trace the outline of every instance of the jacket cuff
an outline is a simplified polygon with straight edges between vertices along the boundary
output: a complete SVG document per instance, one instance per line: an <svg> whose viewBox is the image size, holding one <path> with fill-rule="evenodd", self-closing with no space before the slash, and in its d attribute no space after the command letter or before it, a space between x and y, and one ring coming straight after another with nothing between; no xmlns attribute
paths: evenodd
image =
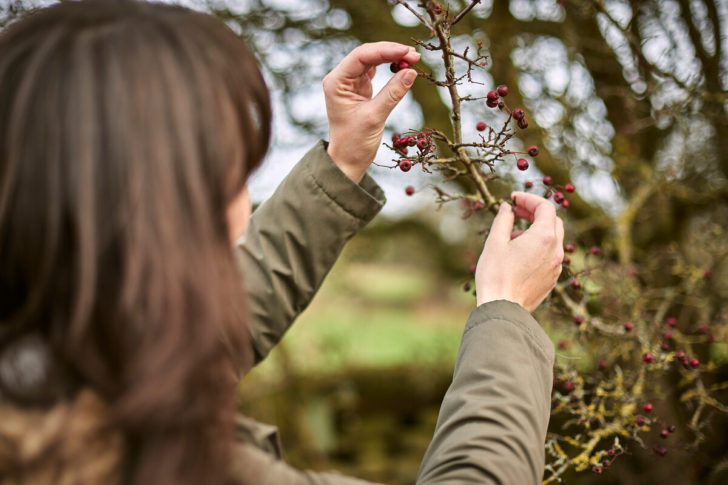
<svg viewBox="0 0 728 485"><path fill-rule="evenodd" d="M507 300L497 300L482 304L472 311L469 317L464 330L464 334L479 325L486 325L489 320L497 320L506 321L512 324L517 328L528 336L530 342L540 351L540 355L552 366L555 359L555 350L552 342L544 330L528 311L518 304Z"/></svg>
<svg viewBox="0 0 728 485"><path fill-rule="evenodd" d="M321 140L304 156L303 162L311 174L318 188L340 207L355 218L368 222L380 211L386 201L385 193L367 173L359 184L351 180L331 159L326 150L329 142Z"/></svg>

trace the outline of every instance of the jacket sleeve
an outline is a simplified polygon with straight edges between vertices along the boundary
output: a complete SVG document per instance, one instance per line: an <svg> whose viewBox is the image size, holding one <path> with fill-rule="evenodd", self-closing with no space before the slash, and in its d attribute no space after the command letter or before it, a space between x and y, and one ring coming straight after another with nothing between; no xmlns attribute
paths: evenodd
<svg viewBox="0 0 728 485"><path fill-rule="evenodd" d="M420 467L416 484L467 483L510 485L540 484L545 464L544 445L550 413L550 397L553 376L554 348L547 335L527 311L517 304L502 300L483 304L474 310L466 323L455 367L453 379L442 403L433 438Z"/></svg>
<svg viewBox="0 0 728 485"><path fill-rule="evenodd" d="M444 398L433 438L420 467L417 484L538 485L543 474L545 457L544 444L549 417L554 348L546 334L526 310L516 304L504 300L484 304L475 309L466 323L451 385ZM305 485L365 485L369 483L337 474L299 471L280 459L279 448L271 427L240 421L239 428L244 432L234 453L232 475L243 483Z"/></svg>
<svg viewBox="0 0 728 485"><path fill-rule="evenodd" d="M242 241L235 249L237 261L244 278L249 306L249 327L255 363L263 359L280 340L295 318L306 308L339 255L345 243L379 212L385 201L383 192L368 174L358 185L347 177L326 154L326 142L321 141L310 150L282 182L273 195L254 212Z"/></svg>

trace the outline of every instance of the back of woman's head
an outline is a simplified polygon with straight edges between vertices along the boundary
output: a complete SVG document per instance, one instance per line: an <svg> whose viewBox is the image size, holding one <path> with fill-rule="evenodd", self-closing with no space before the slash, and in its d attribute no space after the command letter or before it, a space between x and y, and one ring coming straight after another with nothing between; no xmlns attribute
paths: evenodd
<svg viewBox="0 0 728 485"><path fill-rule="evenodd" d="M127 480L132 483L215 483L224 479L224 462L231 438L230 419L234 404L234 362L245 357L245 311L241 283L232 255L225 216L227 206L240 193L251 170L261 161L269 141L270 110L268 94L254 57L239 38L217 19L177 7L131 1L63 2L9 26L0 36L0 396L24 406L45 406L90 387L109 404L109 423L125 437ZM26 353L35 353L30 370Z"/></svg>

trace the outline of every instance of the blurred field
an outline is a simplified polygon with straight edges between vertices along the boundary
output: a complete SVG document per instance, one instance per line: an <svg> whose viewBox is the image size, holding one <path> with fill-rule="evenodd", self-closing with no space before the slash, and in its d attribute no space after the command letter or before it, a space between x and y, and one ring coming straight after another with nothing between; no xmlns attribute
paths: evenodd
<svg viewBox="0 0 728 485"><path fill-rule="evenodd" d="M450 380L463 326L475 304L473 294L462 292L462 283L468 279L468 263L462 259L453 275L440 270L435 246L419 243L406 244L397 235L398 228L386 228L391 237L380 238L376 226L350 243L313 301L273 353L246 378L241 387L244 413L279 426L287 458L294 464L305 468L336 469L365 478L392 483L412 483L423 454L432 434L440 402ZM425 228L408 226L402 230L414 237ZM367 263L371 250L381 256Z"/></svg>

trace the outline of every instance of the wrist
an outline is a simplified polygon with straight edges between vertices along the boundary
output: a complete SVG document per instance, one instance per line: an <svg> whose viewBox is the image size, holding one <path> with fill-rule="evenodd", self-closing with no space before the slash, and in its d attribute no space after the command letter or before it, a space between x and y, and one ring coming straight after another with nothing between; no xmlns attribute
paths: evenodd
<svg viewBox="0 0 728 485"><path fill-rule="evenodd" d="M502 290L498 291L478 291L476 288L476 302L477 306L490 302L494 301L503 300L518 304L522 306L522 303L509 292L503 291Z"/></svg>
<svg viewBox="0 0 728 485"><path fill-rule="evenodd" d="M348 161L348 157L343 153L338 150L338 146L333 142L329 142L327 149L327 154L338 168L349 178L356 183L360 183L366 173L368 166L368 164L362 167L361 164L356 164Z"/></svg>

